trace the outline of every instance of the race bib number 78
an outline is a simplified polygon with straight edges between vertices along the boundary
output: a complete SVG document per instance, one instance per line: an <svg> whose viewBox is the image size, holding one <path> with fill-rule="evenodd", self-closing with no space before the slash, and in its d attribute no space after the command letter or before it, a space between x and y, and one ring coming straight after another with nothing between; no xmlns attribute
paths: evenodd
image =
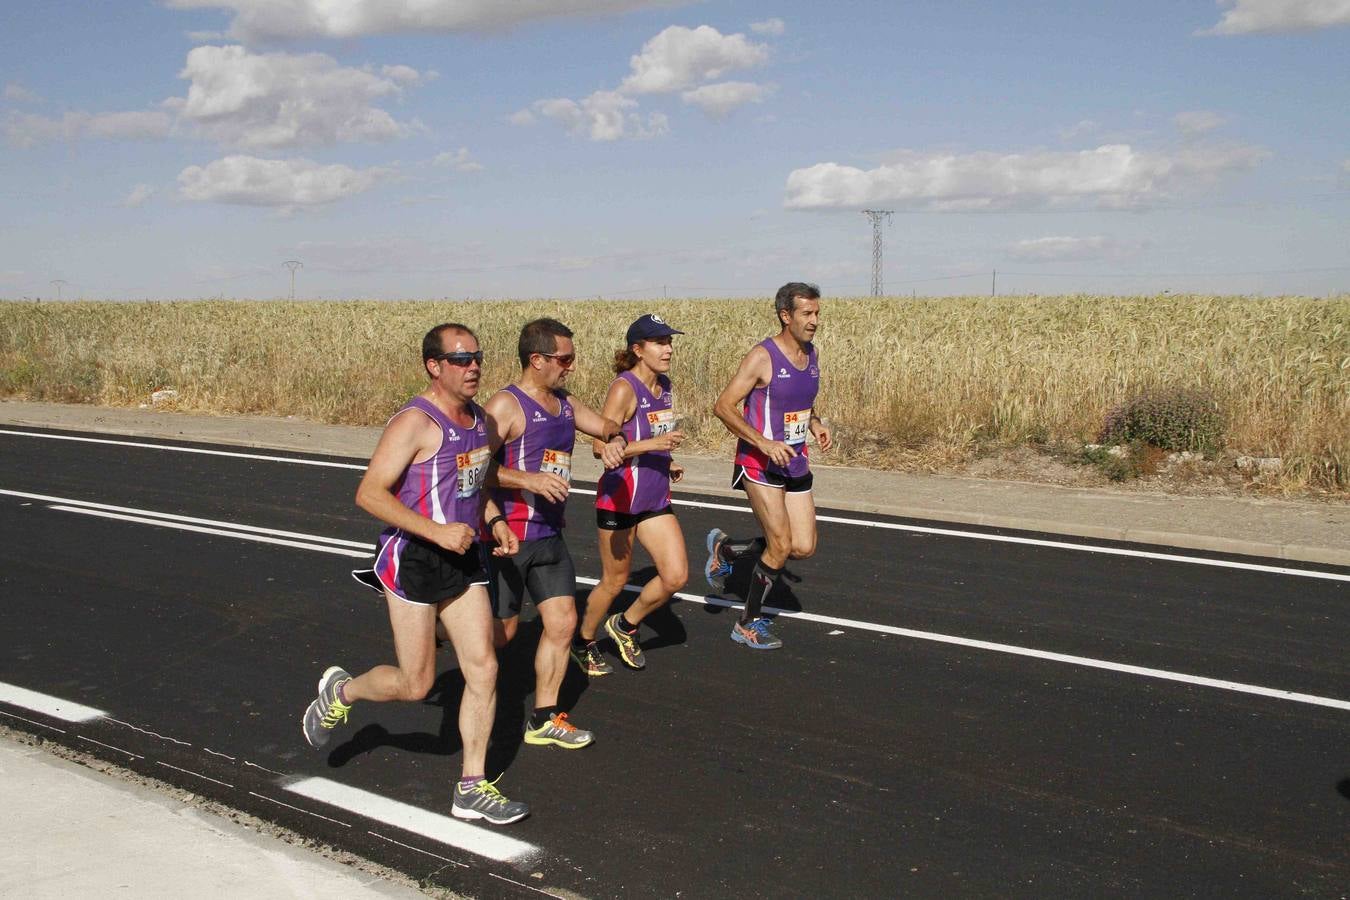
<svg viewBox="0 0 1350 900"><path fill-rule="evenodd" d="M673 409L664 409L647 413L647 421L652 438L675 430L677 422Z"/></svg>

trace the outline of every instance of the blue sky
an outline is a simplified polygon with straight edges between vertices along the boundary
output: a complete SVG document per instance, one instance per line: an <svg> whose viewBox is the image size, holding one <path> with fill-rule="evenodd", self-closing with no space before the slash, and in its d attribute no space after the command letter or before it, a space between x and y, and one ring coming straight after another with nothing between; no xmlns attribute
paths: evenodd
<svg viewBox="0 0 1350 900"><path fill-rule="evenodd" d="M1136 0L1130 3L818 2L587 0L127 0L5 5L0 22L0 298L56 296L100 298L284 297L290 288L283 260L301 260L296 296L333 298L765 296L786 280L811 280L836 297L870 292L872 233L862 208L886 209L884 279L888 294L988 294L995 269L1000 293L1344 293L1350 274L1350 0Z"/></svg>

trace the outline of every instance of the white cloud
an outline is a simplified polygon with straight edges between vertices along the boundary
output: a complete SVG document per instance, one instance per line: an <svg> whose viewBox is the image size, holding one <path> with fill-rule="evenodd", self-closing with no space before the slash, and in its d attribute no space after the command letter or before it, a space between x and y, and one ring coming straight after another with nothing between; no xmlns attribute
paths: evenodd
<svg viewBox="0 0 1350 900"><path fill-rule="evenodd" d="M155 192L155 188L147 184L142 183L134 186L130 193L123 200L121 205L130 208L135 208L142 205L153 196Z"/></svg>
<svg viewBox="0 0 1350 900"><path fill-rule="evenodd" d="M508 118L508 123L519 126L526 126L533 125L536 121L533 113L527 109L522 109L511 114Z"/></svg>
<svg viewBox="0 0 1350 900"><path fill-rule="evenodd" d="M424 76L407 66L386 66L379 75L370 70L339 66L333 58L321 53L295 55L283 53L254 54L240 46L200 46L190 51L180 77L191 81L186 98L173 101L183 121L193 124L200 135L224 144L247 149L271 149L331 144L339 142L384 141L404 137L418 127L414 124L399 122L375 103L400 98L406 86L420 83Z"/></svg>
<svg viewBox="0 0 1350 900"><path fill-rule="evenodd" d="M775 17L762 21L754 22L750 24L751 31L757 34L773 36L780 36L784 34L786 29L785 22L780 18Z"/></svg>
<svg viewBox="0 0 1350 900"><path fill-rule="evenodd" d="M590 140L607 142L627 138L645 139L665 134L668 130L668 118L662 113L650 113L644 121L640 115L630 111L638 106L636 101L615 91L597 91L579 102L564 98L545 99L533 103L533 111L539 115L560 122L573 134L585 134Z"/></svg>
<svg viewBox="0 0 1350 900"><path fill-rule="evenodd" d="M168 0L168 6L181 9L226 9L234 14L229 31L235 38L256 39L316 37L345 39L378 34L421 32L448 32L499 29L531 21L572 16L625 13L633 10L682 5L683 0L481 0L289 0Z"/></svg>
<svg viewBox="0 0 1350 900"><path fill-rule="evenodd" d="M707 85L682 93L682 99L685 104L696 106L711 118L719 120L724 119L737 108L748 103L759 103L773 91L771 87L754 83L729 81Z"/></svg>
<svg viewBox="0 0 1350 900"><path fill-rule="evenodd" d="M902 152L895 161L868 171L828 162L792 171L787 178L785 207L799 209L856 208L877 205L948 211L1072 205L1086 202L1105 207L1132 207L1166 196L1172 191L1237 170L1251 168L1270 155L1266 150L1250 146L1190 147L1171 154L1136 150L1128 145L1104 145L1093 150L1018 154L975 153L963 155Z"/></svg>
<svg viewBox="0 0 1350 900"><path fill-rule="evenodd" d="M43 98L17 82L5 83L3 95L6 101L17 103L34 104L41 103Z"/></svg>
<svg viewBox="0 0 1350 900"><path fill-rule="evenodd" d="M483 170L483 165L471 159L471 155L466 147L462 147L455 151L448 151L440 153L433 159L433 166L448 167L460 172L474 172Z"/></svg>
<svg viewBox="0 0 1350 900"><path fill-rule="evenodd" d="M1064 141L1072 140L1095 133L1100 130L1100 126L1096 121L1089 119L1083 119L1073 125L1060 129L1059 135Z"/></svg>
<svg viewBox="0 0 1350 900"><path fill-rule="evenodd" d="M628 94L667 93L689 89L700 83L721 78L728 72L755 67L768 61L769 53L767 45L753 43L741 34L724 35L712 26L703 25L693 29L677 26L668 27L647 42L639 53L630 59L631 73L621 84L619 91Z"/></svg>
<svg viewBox="0 0 1350 900"><path fill-rule="evenodd" d="M1015 260L1037 262L1072 261L1091 261L1122 258L1133 254L1138 250L1138 245L1124 243L1112 238L1098 235L1085 237L1051 236L1018 241L1008 249L1008 255Z"/></svg>
<svg viewBox="0 0 1350 900"><path fill-rule="evenodd" d="M147 110L93 114L85 112L69 112L58 118L27 114L12 113L4 119L3 129L7 141L14 146L27 147L53 140L104 139L139 140L153 140L167 137L171 127L171 116L161 111Z"/></svg>
<svg viewBox="0 0 1350 900"><path fill-rule="evenodd" d="M1217 112L1204 110L1197 111L1184 111L1176 114L1173 118L1174 123L1184 136L1193 137L1206 133L1215 129L1226 123L1226 118Z"/></svg>
<svg viewBox="0 0 1350 900"><path fill-rule="evenodd" d="M1197 33L1204 35L1228 35L1304 31L1350 25L1350 0L1218 0L1218 6L1226 7L1219 22L1210 28Z"/></svg>
<svg viewBox="0 0 1350 900"><path fill-rule="evenodd" d="M244 205L290 207L325 204L366 191L391 174L390 170L379 168L359 170L343 165L322 165L306 159L272 160L243 155L233 155L212 162L205 166L190 166L177 176L181 192L188 200Z"/></svg>

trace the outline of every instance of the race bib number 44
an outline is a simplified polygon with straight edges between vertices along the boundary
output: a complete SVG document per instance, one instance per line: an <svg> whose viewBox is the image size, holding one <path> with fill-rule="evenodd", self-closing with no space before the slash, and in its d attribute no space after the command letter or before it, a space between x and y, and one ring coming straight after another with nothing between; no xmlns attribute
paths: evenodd
<svg viewBox="0 0 1350 900"><path fill-rule="evenodd" d="M646 415L651 437L656 437L676 430L677 420L672 408L655 411L650 412Z"/></svg>
<svg viewBox="0 0 1350 900"><path fill-rule="evenodd" d="M554 474L570 483L571 461L571 454L560 450L544 449L540 466L540 471Z"/></svg>
<svg viewBox="0 0 1350 900"><path fill-rule="evenodd" d="M457 496L463 498L472 496L478 493L482 486L490 459L490 452L486 445L465 453L456 454L456 460L459 476L459 483Z"/></svg>
<svg viewBox="0 0 1350 900"><path fill-rule="evenodd" d="M784 442L788 444L804 444L807 439L811 410L784 413Z"/></svg>

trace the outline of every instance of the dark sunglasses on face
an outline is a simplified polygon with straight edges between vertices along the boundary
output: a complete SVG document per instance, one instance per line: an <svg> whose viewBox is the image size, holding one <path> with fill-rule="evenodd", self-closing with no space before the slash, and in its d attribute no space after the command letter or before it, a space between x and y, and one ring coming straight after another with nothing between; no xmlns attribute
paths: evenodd
<svg viewBox="0 0 1350 900"><path fill-rule="evenodd" d="M564 368L572 365L575 360L575 353L570 354L539 354L542 356L556 360Z"/></svg>
<svg viewBox="0 0 1350 900"><path fill-rule="evenodd" d="M433 358L438 360L447 362L453 365L466 367L472 363L477 363L481 366L484 359L484 353L480 350L475 352L462 351L458 351L441 354Z"/></svg>

